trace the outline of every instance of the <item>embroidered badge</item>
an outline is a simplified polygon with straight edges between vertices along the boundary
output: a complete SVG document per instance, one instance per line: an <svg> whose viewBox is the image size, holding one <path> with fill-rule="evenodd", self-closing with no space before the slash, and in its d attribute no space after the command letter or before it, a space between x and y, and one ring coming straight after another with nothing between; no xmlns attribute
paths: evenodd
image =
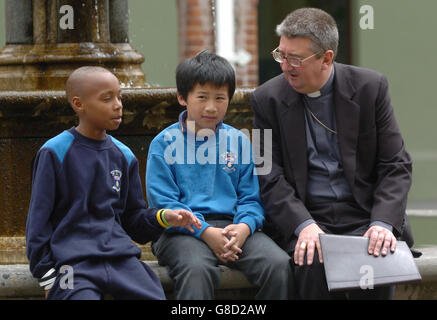
<svg viewBox="0 0 437 320"><path fill-rule="evenodd" d="M238 155L232 152L224 152L222 155L221 153L221 157L224 161L225 164L222 169L229 173L231 173L235 171L236 170L235 166Z"/></svg>
<svg viewBox="0 0 437 320"><path fill-rule="evenodd" d="M114 184L112 188L116 191L120 193L121 183L122 172L118 170L114 170L110 172L114 180Z"/></svg>

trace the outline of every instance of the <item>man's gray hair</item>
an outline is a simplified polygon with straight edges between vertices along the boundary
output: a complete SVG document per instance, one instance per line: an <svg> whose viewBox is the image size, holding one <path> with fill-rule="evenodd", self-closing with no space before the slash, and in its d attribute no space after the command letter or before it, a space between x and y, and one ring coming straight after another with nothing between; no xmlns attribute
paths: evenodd
<svg viewBox="0 0 437 320"><path fill-rule="evenodd" d="M321 51L323 52L317 56L320 57L327 50L334 50L334 60L337 54L339 37L337 25L333 17L323 10L315 8L301 8L290 13L276 28L276 32L279 37L284 36L288 38L302 37L312 39L311 50L315 53Z"/></svg>

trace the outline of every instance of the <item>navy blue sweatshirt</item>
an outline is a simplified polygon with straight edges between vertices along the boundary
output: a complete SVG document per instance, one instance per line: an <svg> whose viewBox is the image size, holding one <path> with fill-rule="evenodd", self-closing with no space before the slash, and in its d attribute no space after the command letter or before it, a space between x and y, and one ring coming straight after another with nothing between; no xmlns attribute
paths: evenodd
<svg viewBox="0 0 437 320"><path fill-rule="evenodd" d="M90 258L113 258L133 256L140 258L141 251L130 239L142 244L157 239L163 230L156 219L156 209L146 209L138 168L138 161L128 147L109 135L103 140L95 140L85 137L72 128L46 142L38 152L35 161L33 174L32 193L26 228L27 256L30 263L30 269L34 277L41 278L53 269L58 270L60 266Z"/></svg>

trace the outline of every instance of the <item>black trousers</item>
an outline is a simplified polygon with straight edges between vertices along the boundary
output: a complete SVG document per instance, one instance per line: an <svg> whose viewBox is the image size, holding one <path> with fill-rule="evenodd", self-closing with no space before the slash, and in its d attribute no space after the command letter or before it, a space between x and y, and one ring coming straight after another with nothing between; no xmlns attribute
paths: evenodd
<svg viewBox="0 0 437 320"><path fill-rule="evenodd" d="M326 280L324 266L320 264L317 249L311 266L306 265L306 257L304 266L300 266L294 263L294 249L298 240L296 236L292 241L288 253L292 258L291 262L293 266L296 285L296 290L300 299L322 299L326 300L337 299L361 299L382 300L393 299L395 291L395 286L376 287L373 289L361 289L329 293ZM335 203L311 205L307 206L313 218L324 232L328 234L335 234L359 236L363 236L368 229L370 222L370 218L368 213L362 211L356 204L347 202Z"/></svg>

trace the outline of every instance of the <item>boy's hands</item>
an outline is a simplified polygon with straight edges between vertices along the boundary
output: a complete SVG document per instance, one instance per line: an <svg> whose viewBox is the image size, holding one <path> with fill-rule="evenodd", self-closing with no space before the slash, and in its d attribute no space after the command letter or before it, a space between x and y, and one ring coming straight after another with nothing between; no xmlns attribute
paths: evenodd
<svg viewBox="0 0 437 320"><path fill-rule="evenodd" d="M251 231L248 225L244 223L239 224L233 224L229 225L224 228L219 228L209 227L202 233L201 238L204 242L206 242L211 249L215 254L219 260L225 263L229 261L234 261L238 259L238 254L243 253L241 248L244 244L247 238L251 233Z"/></svg>
<svg viewBox="0 0 437 320"><path fill-rule="evenodd" d="M227 258L234 253L241 253L242 251L241 249L245 242L247 238L251 233L249 226L245 223L241 223L237 224L231 224L227 226L222 230L222 234L227 237L230 237L230 241L225 245L225 249L230 250L224 254L223 258Z"/></svg>
<svg viewBox="0 0 437 320"><path fill-rule="evenodd" d="M191 233L195 232L192 226L196 227L198 229L202 228L201 227L201 223L199 219L192 213L186 210L182 209L175 210L167 209L166 208L164 215L165 220L172 226L175 227L183 227L187 228Z"/></svg>
<svg viewBox="0 0 437 320"><path fill-rule="evenodd" d="M224 229L209 226L211 227L206 228L202 234L201 239L207 244L221 262L225 263L229 261L234 261L238 259L237 253L241 253L241 249L235 253L233 250L229 250L226 246L233 247L233 246L237 240L235 237L236 233L230 230L228 231L234 238L229 239L223 232Z"/></svg>

